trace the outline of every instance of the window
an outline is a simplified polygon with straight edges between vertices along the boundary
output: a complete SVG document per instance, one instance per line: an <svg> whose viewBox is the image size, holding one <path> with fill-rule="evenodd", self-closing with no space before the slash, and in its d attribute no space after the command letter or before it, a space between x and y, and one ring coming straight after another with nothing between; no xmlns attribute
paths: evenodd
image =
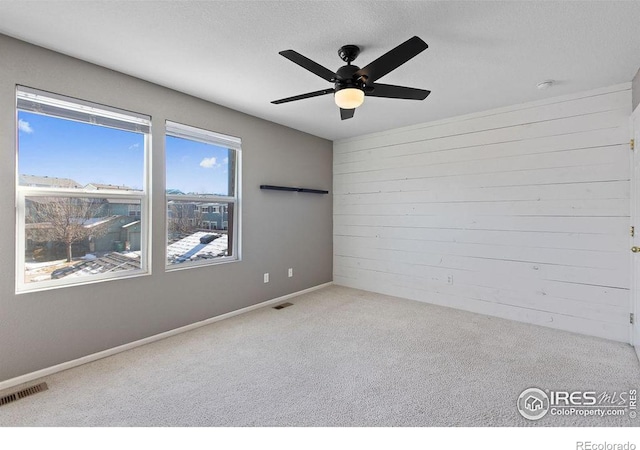
<svg viewBox="0 0 640 450"><path fill-rule="evenodd" d="M241 139L171 122L166 122L166 159L167 241L167 269L175 269L238 260L240 256L239 195L239 185L241 146ZM223 222L228 226L223 230L218 229Z"/></svg>
<svg viewBox="0 0 640 450"><path fill-rule="evenodd" d="M149 206L147 173L150 117L24 87L17 87L17 220L16 291L22 292L148 273L148 228Z"/></svg>
<svg viewBox="0 0 640 450"><path fill-rule="evenodd" d="M130 204L128 210L129 216L139 217L141 214L140 204Z"/></svg>

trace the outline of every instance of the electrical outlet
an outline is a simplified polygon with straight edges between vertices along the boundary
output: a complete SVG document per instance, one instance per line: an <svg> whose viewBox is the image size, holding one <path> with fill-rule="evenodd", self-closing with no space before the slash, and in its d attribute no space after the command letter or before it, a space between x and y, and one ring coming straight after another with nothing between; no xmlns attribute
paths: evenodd
<svg viewBox="0 0 640 450"><path fill-rule="evenodd" d="M288 277L293 277L293 268L289 268L288 271Z"/></svg>
<svg viewBox="0 0 640 450"><path fill-rule="evenodd" d="M453 275L448 275L447 279L447 283L450 285L454 284L453 283Z"/></svg>
<svg viewBox="0 0 640 450"><path fill-rule="evenodd" d="M265 273L264 276L264 283L269 283L269 273Z"/></svg>

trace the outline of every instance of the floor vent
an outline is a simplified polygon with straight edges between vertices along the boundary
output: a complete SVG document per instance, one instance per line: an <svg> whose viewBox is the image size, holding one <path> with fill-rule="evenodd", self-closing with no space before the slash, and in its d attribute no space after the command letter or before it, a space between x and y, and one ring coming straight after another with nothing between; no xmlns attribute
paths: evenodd
<svg viewBox="0 0 640 450"><path fill-rule="evenodd" d="M274 307L273 308L277 310L278 310L294 305L291 303L288 302L281 304Z"/></svg>
<svg viewBox="0 0 640 450"><path fill-rule="evenodd" d="M40 384L26 388L17 392L1 397L0 398L0 407L7 404L43 391L48 390L48 387L46 383L40 383Z"/></svg>

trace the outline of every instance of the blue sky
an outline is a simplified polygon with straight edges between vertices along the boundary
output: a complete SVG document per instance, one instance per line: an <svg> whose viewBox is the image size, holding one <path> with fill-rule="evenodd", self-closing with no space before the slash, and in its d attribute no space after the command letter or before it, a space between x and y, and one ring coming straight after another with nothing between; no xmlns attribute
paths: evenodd
<svg viewBox="0 0 640 450"><path fill-rule="evenodd" d="M19 147L18 170L20 174L70 178L83 185L93 182L128 186L140 190L143 184L144 138L141 134L41 115L23 111L18 111L18 131ZM227 194L228 172L228 149L178 138L168 137L166 145L167 169L167 188L178 189L186 193L208 193Z"/></svg>
<svg viewBox="0 0 640 450"><path fill-rule="evenodd" d="M168 189L178 189L185 193L214 194L228 195L228 149L209 144L168 136L166 140L166 185Z"/></svg>

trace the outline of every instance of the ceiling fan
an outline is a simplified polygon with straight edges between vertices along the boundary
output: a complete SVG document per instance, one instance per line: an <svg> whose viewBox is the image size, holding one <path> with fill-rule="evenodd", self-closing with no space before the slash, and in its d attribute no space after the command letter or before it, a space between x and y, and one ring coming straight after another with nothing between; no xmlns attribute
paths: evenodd
<svg viewBox="0 0 640 450"><path fill-rule="evenodd" d="M344 45L338 51L338 56L348 64L340 67L335 73L293 50L286 50L279 52L279 54L329 82L334 83L334 88L321 90L272 101L274 105L333 93L335 102L340 108L341 120L353 118L356 108L363 104L365 96L402 99L423 100L429 95L431 91L415 88L376 83L377 80L403 64L429 47L420 37L414 36L362 68L351 64L360 53L360 48L355 45Z"/></svg>

